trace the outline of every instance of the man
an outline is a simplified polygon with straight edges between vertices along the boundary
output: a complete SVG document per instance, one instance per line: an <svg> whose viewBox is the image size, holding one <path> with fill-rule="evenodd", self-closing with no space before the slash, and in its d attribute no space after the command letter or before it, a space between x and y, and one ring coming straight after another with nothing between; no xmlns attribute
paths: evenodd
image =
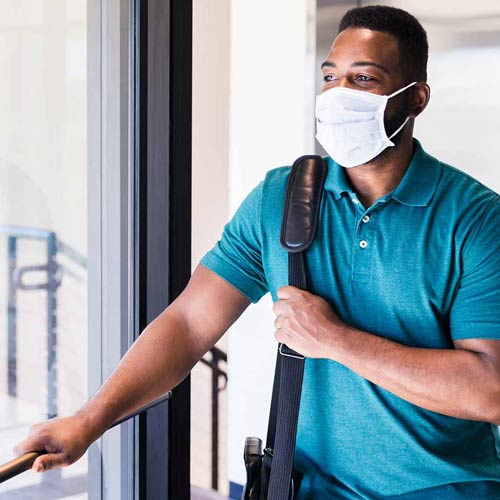
<svg viewBox="0 0 500 500"><path fill-rule="evenodd" d="M307 356L294 467L305 474L299 498L486 500L500 499L500 441L496 424L500 423L500 205L499 196L470 177L428 155L412 137L414 121L428 103L430 92L426 81L427 37L418 20L402 10L386 7L367 7L348 11L323 65L324 86L317 102L318 138L330 156L317 236L305 259L311 293L287 286L287 254L278 246L281 209L290 166L271 170L243 202L214 248L204 256L182 295L148 326L98 393L76 415L33 426L27 439L17 446L17 453L44 448L50 453L35 460L34 470L66 465L78 459L112 422L175 386L250 304L270 291L274 300L276 339Z"/></svg>

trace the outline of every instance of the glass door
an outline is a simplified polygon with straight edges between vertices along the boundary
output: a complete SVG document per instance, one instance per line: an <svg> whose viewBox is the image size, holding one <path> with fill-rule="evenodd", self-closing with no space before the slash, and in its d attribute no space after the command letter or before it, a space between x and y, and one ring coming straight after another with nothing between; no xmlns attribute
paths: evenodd
<svg viewBox="0 0 500 500"><path fill-rule="evenodd" d="M25 436L32 423L71 413L87 399L87 75L87 0L57 1L27 0L12 2L3 0L1 4L0 31L0 63L3 70L0 84L0 270L0 463L12 459L12 447ZM87 499L87 460L85 456L71 468L38 475L28 471L1 486L0 498L64 498Z"/></svg>

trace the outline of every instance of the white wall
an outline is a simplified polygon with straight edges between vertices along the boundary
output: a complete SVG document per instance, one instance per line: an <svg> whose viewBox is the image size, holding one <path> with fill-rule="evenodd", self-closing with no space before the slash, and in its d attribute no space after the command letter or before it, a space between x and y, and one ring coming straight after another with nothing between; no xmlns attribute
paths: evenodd
<svg viewBox="0 0 500 500"><path fill-rule="evenodd" d="M500 64L492 64L493 60L500 62L500 43L496 46L482 47L458 48L432 54L429 65L429 82L431 86L431 100L427 109L416 121L415 136L420 139L426 150L438 158L468 173L496 191L500 193L500 172L497 161L500 156L499 126L500 108Z"/></svg>
<svg viewBox="0 0 500 500"><path fill-rule="evenodd" d="M192 269L196 266L202 256L213 246L229 216L229 100L230 64L230 0L193 0L193 91L192 156L193 179L192 186ZM191 483L206 490L211 488L211 380L211 370L200 362L192 371L191 384ZM227 391L220 391L219 396L219 490L223 495L228 493L227 466ZM227 336L218 343L220 348L227 352Z"/></svg>
<svg viewBox="0 0 500 500"><path fill-rule="evenodd" d="M230 63L230 0L193 0L193 68L192 157L193 178L192 193L192 267L194 268L204 253L212 247L215 239L219 237L221 228L227 220L229 209L229 99Z"/></svg>

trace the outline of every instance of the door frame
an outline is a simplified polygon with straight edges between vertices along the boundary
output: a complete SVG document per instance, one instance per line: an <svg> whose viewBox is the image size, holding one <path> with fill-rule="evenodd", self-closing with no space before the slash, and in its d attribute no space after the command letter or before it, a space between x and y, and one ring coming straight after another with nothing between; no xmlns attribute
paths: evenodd
<svg viewBox="0 0 500 500"><path fill-rule="evenodd" d="M134 241L135 337L183 291L191 275L191 116L192 0L134 0L134 7L134 110L134 166L135 234ZM190 499L190 376L174 390L171 400L155 408L138 419L136 441L137 498L141 500L163 498Z"/></svg>
<svg viewBox="0 0 500 500"><path fill-rule="evenodd" d="M191 275L191 100L192 0L88 0L88 214L89 394L94 394L116 366L128 348L148 323L182 292ZM89 498L133 500L165 498L188 499L190 494L189 460L190 448L190 378L175 388L172 400L151 410L146 414L108 432L89 449Z"/></svg>

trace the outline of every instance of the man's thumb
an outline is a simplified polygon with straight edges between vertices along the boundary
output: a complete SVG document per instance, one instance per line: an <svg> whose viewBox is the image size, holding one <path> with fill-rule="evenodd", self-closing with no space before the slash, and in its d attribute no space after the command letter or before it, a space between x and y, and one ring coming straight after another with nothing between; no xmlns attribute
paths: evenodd
<svg viewBox="0 0 500 500"><path fill-rule="evenodd" d="M57 454L45 454L41 456L36 458L32 465L32 470L36 472L41 472L49 470L59 466L63 466L65 463L64 455L61 453Z"/></svg>

